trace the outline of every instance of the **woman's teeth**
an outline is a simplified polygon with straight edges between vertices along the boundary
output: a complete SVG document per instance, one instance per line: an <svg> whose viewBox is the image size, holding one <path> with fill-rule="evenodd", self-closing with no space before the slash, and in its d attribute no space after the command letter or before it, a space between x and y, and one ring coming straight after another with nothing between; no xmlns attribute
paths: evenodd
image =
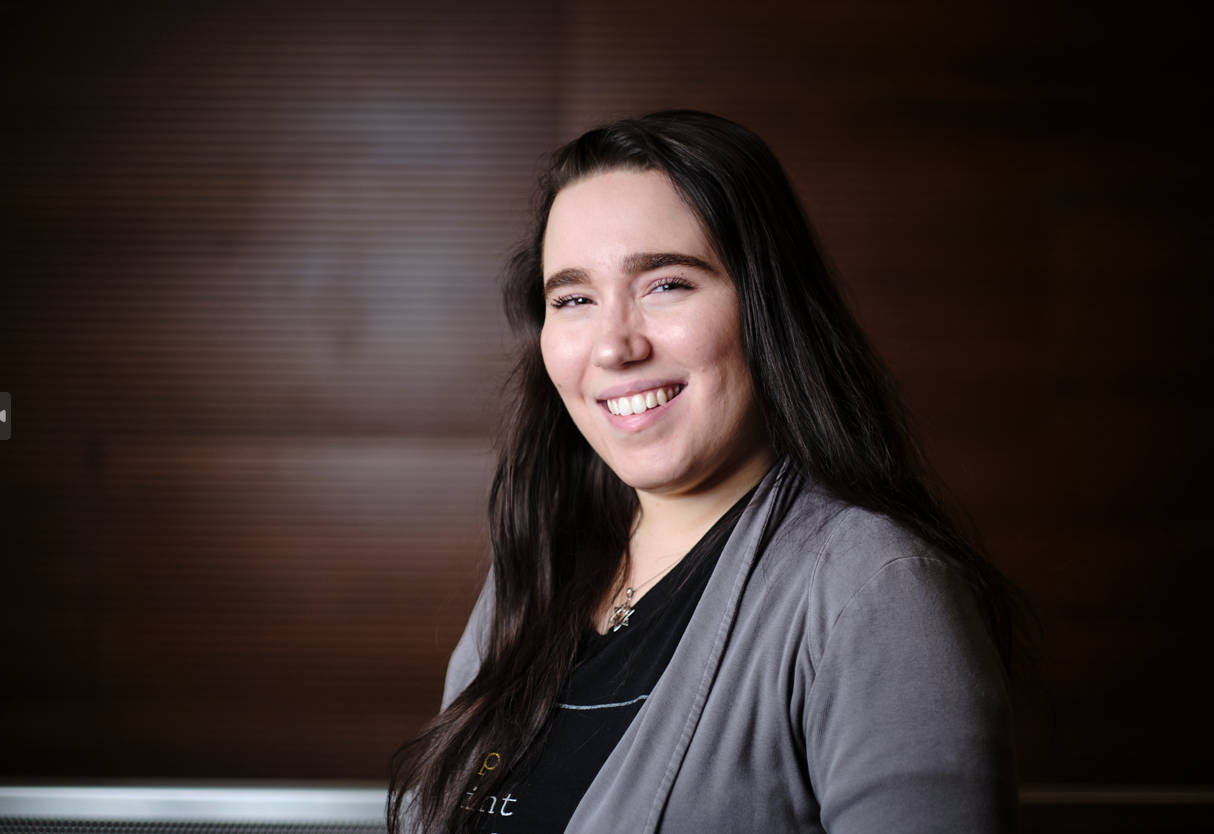
<svg viewBox="0 0 1214 834"><path fill-rule="evenodd" d="M684 386L680 384L675 386L666 388L657 388L627 397L622 397L615 400L606 400L607 407L613 414L624 416L643 413L644 411L664 405L680 393Z"/></svg>

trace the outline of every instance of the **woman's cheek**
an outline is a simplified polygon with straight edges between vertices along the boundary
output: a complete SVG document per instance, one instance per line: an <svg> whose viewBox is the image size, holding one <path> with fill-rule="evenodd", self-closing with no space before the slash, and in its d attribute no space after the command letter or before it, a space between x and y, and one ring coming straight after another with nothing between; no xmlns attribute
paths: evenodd
<svg viewBox="0 0 1214 834"><path fill-rule="evenodd" d="M553 329L546 326L541 334L541 352L545 367L552 382L562 394L566 393L571 385L575 384L577 378L575 357L576 353L568 338L564 338Z"/></svg>
<svg viewBox="0 0 1214 834"><path fill-rule="evenodd" d="M550 325L546 323L541 331L540 342L542 360L550 378L557 384L558 368L557 355L555 345L555 339Z"/></svg>

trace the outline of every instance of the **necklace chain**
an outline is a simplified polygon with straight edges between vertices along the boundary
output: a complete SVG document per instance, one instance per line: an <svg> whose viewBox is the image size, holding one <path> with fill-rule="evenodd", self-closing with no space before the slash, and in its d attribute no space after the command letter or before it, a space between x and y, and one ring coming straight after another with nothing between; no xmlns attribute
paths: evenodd
<svg viewBox="0 0 1214 834"><path fill-rule="evenodd" d="M613 634L621 628L629 625L629 619L635 610L632 601L634 592L640 590L672 569L679 562L677 560L656 573L644 582L635 586L630 585L625 588L625 600L618 606L613 606L611 615L609 616L607 624Z"/></svg>

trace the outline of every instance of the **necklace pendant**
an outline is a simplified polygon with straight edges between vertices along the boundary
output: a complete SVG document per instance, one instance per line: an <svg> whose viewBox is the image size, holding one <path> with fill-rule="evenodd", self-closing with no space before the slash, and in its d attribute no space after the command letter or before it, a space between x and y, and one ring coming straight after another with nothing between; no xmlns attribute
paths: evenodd
<svg viewBox="0 0 1214 834"><path fill-rule="evenodd" d="M634 610L625 604L615 608L611 621L612 625L611 632L616 632L622 627L629 626L629 618Z"/></svg>
<svg viewBox="0 0 1214 834"><path fill-rule="evenodd" d="M613 613L609 621L612 633L616 632L622 627L628 626L630 617L635 609L630 605L633 592L633 588L626 588L626 600L620 605L613 608Z"/></svg>

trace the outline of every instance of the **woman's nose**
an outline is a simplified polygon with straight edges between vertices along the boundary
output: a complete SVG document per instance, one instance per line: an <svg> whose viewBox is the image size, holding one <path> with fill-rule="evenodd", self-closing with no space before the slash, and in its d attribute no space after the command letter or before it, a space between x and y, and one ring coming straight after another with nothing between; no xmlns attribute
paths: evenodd
<svg viewBox="0 0 1214 834"><path fill-rule="evenodd" d="M643 322L634 310L626 308L605 309L601 317L594 347L593 360L596 366L607 368L621 367L648 358L653 348L644 332Z"/></svg>

